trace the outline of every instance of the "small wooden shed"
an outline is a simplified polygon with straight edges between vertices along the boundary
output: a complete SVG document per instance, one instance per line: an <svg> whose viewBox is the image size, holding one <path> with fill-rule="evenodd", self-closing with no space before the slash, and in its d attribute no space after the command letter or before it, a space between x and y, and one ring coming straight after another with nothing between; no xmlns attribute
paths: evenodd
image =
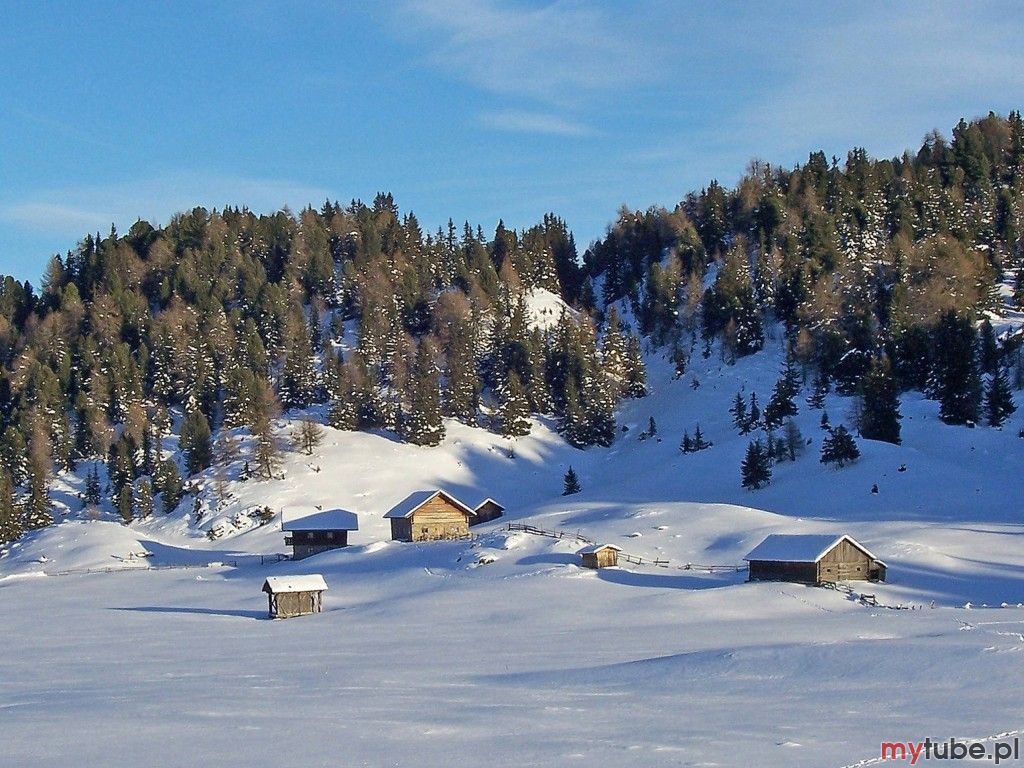
<svg viewBox="0 0 1024 768"><path fill-rule="evenodd" d="M471 526L491 521L501 517L506 508L491 498L487 498L480 502L474 509L475 516L470 523Z"/></svg>
<svg viewBox="0 0 1024 768"><path fill-rule="evenodd" d="M887 565L849 535L792 535L774 534L769 536L744 558L749 564L749 581L764 580L787 581L815 584L854 580L885 581Z"/></svg>
<svg viewBox="0 0 1024 768"><path fill-rule="evenodd" d="M578 551L582 558L582 567L597 569L605 567L612 567L617 565L618 555L621 549L615 545L605 544L593 544Z"/></svg>
<svg viewBox="0 0 1024 768"><path fill-rule="evenodd" d="M469 536L469 528L476 516L475 511L446 491L440 489L431 491L421 491L411 494L384 515L391 521L392 540L414 542L461 539Z"/></svg>
<svg viewBox="0 0 1024 768"><path fill-rule="evenodd" d="M307 575L273 576L267 578L261 590L268 595L269 618L276 619L322 612L322 593L328 589L327 585L322 575L311 574Z"/></svg>
<svg viewBox="0 0 1024 768"><path fill-rule="evenodd" d="M326 551L346 547L349 531L358 530L358 519L356 514L342 509L330 509L295 512L287 510L282 511L282 531L286 533L285 544L291 546L293 550L292 560L299 560Z"/></svg>

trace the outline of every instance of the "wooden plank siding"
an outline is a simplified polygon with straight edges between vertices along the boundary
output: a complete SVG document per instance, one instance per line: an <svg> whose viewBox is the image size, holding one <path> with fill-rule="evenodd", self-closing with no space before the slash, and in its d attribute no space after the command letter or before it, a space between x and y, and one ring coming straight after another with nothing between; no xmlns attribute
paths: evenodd
<svg viewBox="0 0 1024 768"><path fill-rule="evenodd" d="M392 538L401 541L431 541L459 539L469 537L469 517L464 510L453 504L440 494L430 499L412 513L409 518L399 519L392 518Z"/></svg>
<svg viewBox="0 0 1024 768"><path fill-rule="evenodd" d="M322 612L322 593L318 591L304 591L302 592L292 592L273 594L269 594L269 612L270 618L285 618Z"/></svg>
<svg viewBox="0 0 1024 768"><path fill-rule="evenodd" d="M818 563L818 569L817 582L822 583L834 583L838 581L857 580L868 580L871 567L872 560L867 554L844 539L822 556Z"/></svg>
<svg viewBox="0 0 1024 768"><path fill-rule="evenodd" d="M481 505L475 510L476 514L476 518L470 522L471 525L476 525L494 520L502 516L503 512L503 508L499 505L492 501L487 501Z"/></svg>

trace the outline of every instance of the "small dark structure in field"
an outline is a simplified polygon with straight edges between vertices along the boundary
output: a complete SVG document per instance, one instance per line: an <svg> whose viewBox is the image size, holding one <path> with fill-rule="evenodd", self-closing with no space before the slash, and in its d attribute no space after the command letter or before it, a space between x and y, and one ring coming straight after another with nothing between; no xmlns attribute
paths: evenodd
<svg viewBox="0 0 1024 768"><path fill-rule="evenodd" d="M471 526L491 521L502 516L506 508L491 498L487 498L479 503L474 510L475 516L470 522Z"/></svg>
<svg viewBox="0 0 1024 768"><path fill-rule="evenodd" d="M268 595L269 617L273 619L291 617L322 612L322 593L328 589L323 576L315 574L310 575L272 576L267 578L261 590Z"/></svg>
<svg viewBox="0 0 1024 768"><path fill-rule="evenodd" d="M475 511L447 492L441 489L432 491L421 491L411 494L385 514L385 518L390 519L393 540L414 542L461 539L469 536L469 526L475 522L476 515Z"/></svg>
<svg viewBox="0 0 1024 768"><path fill-rule="evenodd" d="M292 515L282 512L282 531L286 532L285 544L293 547L292 560L299 560L322 552L348 546L348 532L358 530L358 517L353 513L339 508Z"/></svg>
<svg viewBox="0 0 1024 768"><path fill-rule="evenodd" d="M612 567L617 565L618 556L621 549L615 545L605 544L593 544L578 551L582 558L582 567L597 569L605 567Z"/></svg>
<svg viewBox="0 0 1024 768"><path fill-rule="evenodd" d="M788 581L815 584L854 580L884 581L886 576L886 565L858 542L848 535L791 535L771 534L744 558L749 564L749 581L764 580Z"/></svg>

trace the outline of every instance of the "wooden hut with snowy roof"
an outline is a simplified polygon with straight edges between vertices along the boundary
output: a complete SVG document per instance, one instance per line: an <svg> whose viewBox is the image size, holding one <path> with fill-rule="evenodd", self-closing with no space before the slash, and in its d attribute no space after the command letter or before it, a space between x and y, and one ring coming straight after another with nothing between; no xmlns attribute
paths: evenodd
<svg viewBox="0 0 1024 768"><path fill-rule="evenodd" d="M414 542L461 539L469 536L469 527L474 522L476 515L475 511L446 491L440 489L420 491L411 494L386 513L384 517L391 521L392 540Z"/></svg>
<svg viewBox="0 0 1024 768"><path fill-rule="evenodd" d="M358 530L358 519L356 514L340 509L306 511L282 511L282 531L286 533L285 544L291 546L293 550L292 560L299 560L323 552L348 546L348 532Z"/></svg>
<svg viewBox="0 0 1024 768"><path fill-rule="evenodd" d="M470 525L476 525L494 520L502 516L506 508L491 498L486 498L477 505L474 509L475 517L471 520Z"/></svg>
<svg viewBox="0 0 1024 768"><path fill-rule="evenodd" d="M291 617L322 612L322 593L328 589L327 585L322 575L311 574L307 575L277 576L268 577L261 590L268 595L269 615L270 619Z"/></svg>
<svg viewBox="0 0 1024 768"><path fill-rule="evenodd" d="M607 567L612 567L617 566L618 556L621 551L619 547L609 544L593 544L582 549L577 553L581 555L583 567L597 569Z"/></svg>
<svg viewBox="0 0 1024 768"><path fill-rule="evenodd" d="M749 580L789 581L815 584L854 580L885 581L887 564L877 558L866 548L850 536L829 534L795 535L774 534L767 537L744 558L749 564Z"/></svg>

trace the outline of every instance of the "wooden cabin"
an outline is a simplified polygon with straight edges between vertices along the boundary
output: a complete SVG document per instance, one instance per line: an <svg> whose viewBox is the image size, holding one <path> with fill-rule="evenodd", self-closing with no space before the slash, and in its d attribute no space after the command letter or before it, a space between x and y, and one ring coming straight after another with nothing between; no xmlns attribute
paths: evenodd
<svg viewBox="0 0 1024 768"><path fill-rule="evenodd" d="M471 526L491 521L496 519L502 516L506 508L491 498L487 498L479 503L474 509L475 517L470 523Z"/></svg>
<svg viewBox="0 0 1024 768"><path fill-rule="evenodd" d="M584 548L578 552L582 558L582 567L597 569L607 567L613 567L617 565L618 555L621 549L615 545L605 544L595 544Z"/></svg>
<svg viewBox="0 0 1024 768"><path fill-rule="evenodd" d="M298 512L282 511L282 531L286 533L285 544L293 548L292 560L299 560L323 552L348 546L348 532L358 530L358 518L354 513L340 509L329 509Z"/></svg>
<svg viewBox="0 0 1024 768"><path fill-rule="evenodd" d="M774 534L769 536L744 558L749 564L749 581L764 580L789 581L816 584L855 580L884 581L886 576L886 564L877 558L861 544L848 535L790 535Z"/></svg>
<svg viewBox="0 0 1024 768"><path fill-rule="evenodd" d="M469 536L469 527L477 514L472 509L444 490L433 491L421 491L411 494L385 514L385 518L390 519L393 540L412 542L463 539Z"/></svg>
<svg viewBox="0 0 1024 768"><path fill-rule="evenodd" d="M322 593L329 589L322 575L310 575L276 576L268 577L261 590L268 595L269 615L271 619L291 617L322 612Z"/></svg>

